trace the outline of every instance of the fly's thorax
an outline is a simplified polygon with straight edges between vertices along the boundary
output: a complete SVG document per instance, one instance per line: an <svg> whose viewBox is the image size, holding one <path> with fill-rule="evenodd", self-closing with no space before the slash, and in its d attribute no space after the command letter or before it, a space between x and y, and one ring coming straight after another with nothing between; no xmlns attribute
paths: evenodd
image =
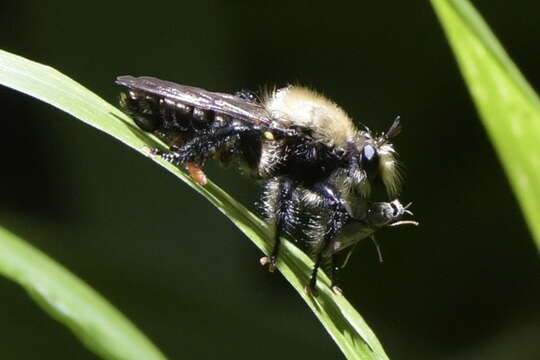
<svg viewBox="0 0 540 360"><path fill-rule="evenodd" d="M315 141L319 141L329 146L345 146L348 140L353 136L356 130L350 118L343 109L330 100L321 95L307 88L298 86L288 86L269 93L263 100L264 105L274 121L279 122L283 127L302 128L308 130Z"/></svg>

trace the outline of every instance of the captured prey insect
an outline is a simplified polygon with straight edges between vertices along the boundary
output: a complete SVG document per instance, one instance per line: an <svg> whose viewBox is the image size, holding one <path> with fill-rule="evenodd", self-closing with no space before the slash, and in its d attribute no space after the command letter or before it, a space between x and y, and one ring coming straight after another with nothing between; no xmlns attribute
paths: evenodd
<svg viewBox="0 0 540 360"><path fill-rule="evenodd" d="M207 182L202 169L207 160L214 159L226 166L234 162L245 173L264 182L264 191L261 201L262 212L274 230L275 244L272 253L261 260L272 272L277 265L281 235L301 233L300 240L314 244L310 252L316 262L307 290L315 292L317 268L331 262L333 288L339 289L337 282L338 254L350 250L356 242L373 234L377 229L399 221L404 214L410 213L399 201L372 203L369 198L372 187L379 183L383 184L391 198L397 195L401 179L393 146L390 142L402 129L398 117L387 132L376 136L366 128L359 129L341 108L321 95L304 87L290 86L274 90L260 97L250 92L243 91L235 94L218 93L148 77L119 76L115 82L127 89L121 93L120 105L142 130L153 133L169 145L169 151L152 150L158 155L178 166L185 166L194 180L203 185ZM351 234L352 228L358 236Z"/></svg>
<svg viewBox="0 0 540 360"><path fill-rule="evenodd" d="M404 225L419 225L416 221L401 219L405 214L414 215L407 209L411 204L404 206L397 199L390 202L378 202L374 203L364 202L366 207L362 218L354 218L347 216L341 229L334 238L326 240L324 234L324 221L321 221L320 216L325 216L315 209L310 209L300 203L297 210L297 219L301 219L292 224L287 224L284 231L292 236L293 241L305 252L316 260L309 283L306 288L311 294L316 294L316 283L318 269L323 268L332 278L332 290L337 294L343 293L338 284L340 270L345 267L357 244L364 239L371 239L376 246L380 261L382 262L382 254L374 235L379 229ZM270 261L266 256L260 259L264 266Z"/></svg>

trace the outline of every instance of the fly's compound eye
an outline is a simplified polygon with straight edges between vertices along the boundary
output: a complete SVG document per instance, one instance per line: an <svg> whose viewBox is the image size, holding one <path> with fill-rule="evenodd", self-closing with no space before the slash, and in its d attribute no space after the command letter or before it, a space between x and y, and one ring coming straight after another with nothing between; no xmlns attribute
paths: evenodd
<svg viewBox="0 0 540 360"><path fill-rule="evenodd" d="M374 146L370 144L366 144L362 149L361 158L361 165L367 175L369 179L374 179L378 175L379 163L379 155L377 150Z"/></svg>

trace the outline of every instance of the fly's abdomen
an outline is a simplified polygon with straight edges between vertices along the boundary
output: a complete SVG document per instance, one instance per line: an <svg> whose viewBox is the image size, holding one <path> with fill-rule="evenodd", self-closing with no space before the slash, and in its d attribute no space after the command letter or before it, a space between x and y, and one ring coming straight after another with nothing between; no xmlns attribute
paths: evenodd
<svg viewBox="0 0 540 360"><path fill-rule="evenodd" d="M214 124L214 122L224 122L224 115L220 115L211 110L206 110L198 108L161 96L131 89L121 93L120 104L123 110L129 114L140 128L147 132L162 131L185 132L193 132L203 130Z"/></svg>
<svg viewBox="0 0 540 360"><path fill-rule="evenodd" d="M260 132L254 128L252 122L233 118L226 114L184 103L177 99L146 91L142 89L129 88L121 93L120 104L122 108L142 130L153 133L170 146L170 153L163 156L172 163L188 165L194 163L202 165L209 159L213 158L225 165L238 160L246 173L252 173L253 169L257 167L260 157L261 145Z"/></svg>

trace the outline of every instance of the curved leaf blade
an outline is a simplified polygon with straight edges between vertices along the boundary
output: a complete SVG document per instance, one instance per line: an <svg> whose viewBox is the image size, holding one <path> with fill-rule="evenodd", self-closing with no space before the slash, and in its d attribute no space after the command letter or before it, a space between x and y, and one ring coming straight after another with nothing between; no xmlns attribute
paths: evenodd
<svg viewBox="0 0 540 360"><path fill-rule="evenodd" d="M52 68L0 50L0 83L50 104L92 126L114 137L144 155L148 156L147 146L160 144L157 139L140 131L125 114L73 80ZM344 297L334 295L329 286L330 280L322 273L318 284L322 284L318 298L309 297L303 289L309 278L314 263L305 254L289 242L284 241L280 254L278 268L304 300L348 359L374 359L383 360L388 358L382 346L372 331L362 318ZM176 167L156 157L150 158L172 173L206 198L233 222L263 252L268 253L271 248L272 240L266 224L222 190L211 182L204 186L198 185Z"/></svg>

